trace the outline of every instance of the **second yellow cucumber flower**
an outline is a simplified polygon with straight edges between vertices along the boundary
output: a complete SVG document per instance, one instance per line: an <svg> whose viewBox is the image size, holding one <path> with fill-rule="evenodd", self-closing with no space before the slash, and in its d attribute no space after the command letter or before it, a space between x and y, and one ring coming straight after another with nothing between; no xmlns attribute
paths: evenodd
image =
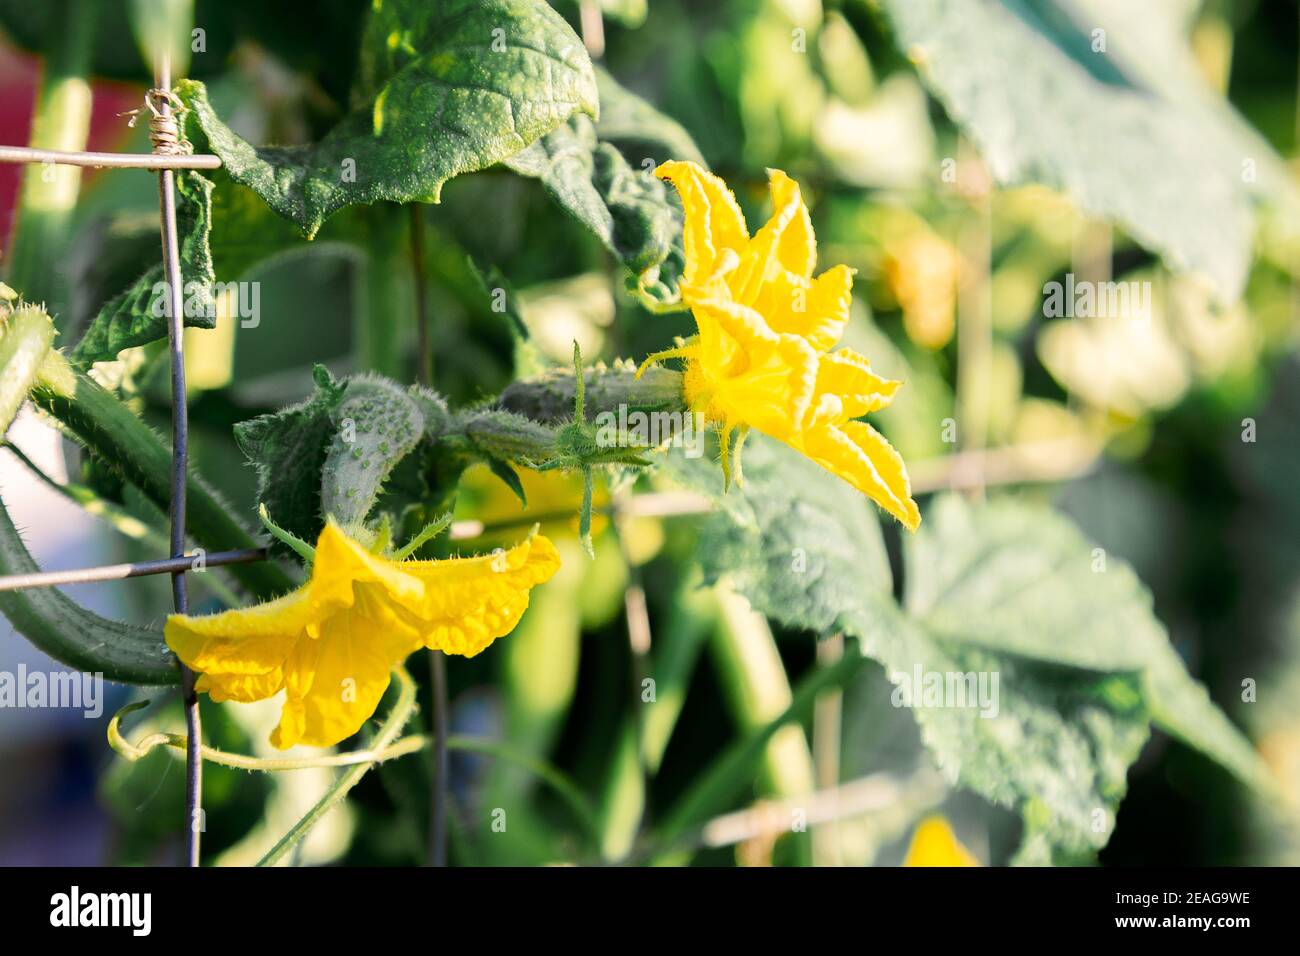
<svg viewBox="0 0 1300 956"><path fill-rule="evenodd" d="M752 237L732 193L723 181L692 162L664 162L655 173L675 185L683 202L685 263L680 293L696 319L698 334L677 348L651 355L643 366L671 357L686 359L684 386L687 404L720 428L723 470L727 480L738 470L741 441L751 427L786 443L861 491L913 531L921 521L903 459L878 431L856 418L888 406L900 384L875 375L865 357L846 347L832 352L848 322L853 272L841 264L814 278L816 244L809 214L797 184L778 169L768 171L774 214Z"/></svg>
<svg viewBox="0 0 1300 956"><path fill-rule="evenodd" d="M559 556L549 539L537 534L508 550L478 557L427 561L395 561L371 553L331 521L319 536L309 582L291 593L267 603L208 616L171 615L165 629L167 643L185 664L201 675L196 687L218 701L254 702L286 692L281 719L270 740L281 749L300 744L330 747L356 732L374 712L388 686L392 669L420 646L472 657L515 627L528 605L531 588L549 579L559 567Z"/></svg>
<svg viewBox="0 0 1300 956"><path fill-rule="evenodd" d="M981 864L974 856L958 839L946 819L938 815L931 815L920 822L914 833L903 863L904 867L977 867Z"/></svg>

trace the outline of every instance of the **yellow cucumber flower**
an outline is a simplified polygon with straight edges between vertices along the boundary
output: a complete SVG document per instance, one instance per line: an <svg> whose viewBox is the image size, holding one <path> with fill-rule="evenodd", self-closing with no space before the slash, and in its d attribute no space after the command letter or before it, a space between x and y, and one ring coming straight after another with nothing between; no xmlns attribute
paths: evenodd
<svg viewBox="0 0 1300 956"><path fill-rule="evenodd" d="M981 864L958 839L948 823L941 815L931 815L918 824L903 863L904 867L977 867Z"/></svg>
<svg viewBox="0 0 1300 956"><path fill-rule="evenodd" d="M651 355L641 367L669 358L685 359L684 389L688 406L719 427L724 481L740 480L740 445L751 426L787 444L857 488L913 531L921 521L903 459L874 427L854 419L887 406L902 383L885 379L871 371L867 358L846 347L832 352L848 322L853 271L840 264L815 277L816 244L810 218L797 184L780 170L768 170L773 216L751 237L734 196L723 181L692 162L669 161L655 171L678 189L684 208L685 267L681 284L682 300L692 309L699 333L677 348Z"/></svg>
<svg viewBox="0 0 1300 956"><path fill-rule="evenodd" d="M266 603L207 616L171 615L165 627L166 643L188 667L200 674L196 687L216 701L254 702L286 691L281 720L270 739L281 750L299 744L328 747L354 734L374 712L387 688L393 667L421 646L472 657L515 627L528 605L531 587L548 580L559 568L559 556L549 539L537 534L510 549L479 557L426 561L395 561L373 554L330 521L319 536L309 582L289 594Z"/></svg>

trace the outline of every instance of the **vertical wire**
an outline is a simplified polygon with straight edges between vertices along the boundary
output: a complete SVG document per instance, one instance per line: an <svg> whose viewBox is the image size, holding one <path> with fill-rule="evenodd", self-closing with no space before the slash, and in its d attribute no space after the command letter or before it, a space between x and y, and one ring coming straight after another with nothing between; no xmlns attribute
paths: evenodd
<svg viewBox="0 0 1300 956"><path fill-rule="evenodd" d="M447 862L447 814L449 758L447 745L449 708L445 654L438 650L430 649L430 667L434 733L432 756L434 768L430 806L429 864L435 867L444 867Z"/></svg>
<svg viewBox="0 0 1300 956"><path fill-rule="evenodd" d="M188 465L188 415L183 346L183 290L176 213L175 170L163 169L159 176L162 250L168 299L168 333L171 379L172 413L172 460L170 504L169 509L171 558L184 557L186 541L186 500ZM202 785L201 723L194 673L181 662L181 682L187 729L186 768L187 862L191 868L200 864L202 819L201 789ZM184 570L172 574L173 601L176 613L188 613L187 581ZM156 89L166 92L171 88L170 57L164 52L160 57L155 79ZM175 122L168 96L157 96L158 119L164 123ZM168 146L154 137L154 153L167 152Z"/></svg>
<svg viewBox="0 0 1300 956"><path fill-rule="evenodd" d="M433 743L431 755L433 774L430 794L428 863L434 867L444 867L447 861L447 815L449 795L449 758L447 745L449 712L446 659L442 651L430 648L429 659L432 705ZM433 364L427 305L428 298L424 272L425 258L423 207L419 202L409 206L410 242L417 327L417 379L422 386L431 387Z"/></svg>

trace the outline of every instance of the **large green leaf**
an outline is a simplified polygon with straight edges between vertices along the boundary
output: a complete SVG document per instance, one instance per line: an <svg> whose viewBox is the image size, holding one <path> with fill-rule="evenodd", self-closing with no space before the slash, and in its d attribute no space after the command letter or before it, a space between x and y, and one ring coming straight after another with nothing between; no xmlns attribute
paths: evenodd
<svg viewBox="0 0 1300 956"><path fill-rule="evenodd" d="M1165 69L1142 64L1152 50L1186 49L1180 23L1173 18L1132 12L1166 5L1102 2L1098 0L884 0L900 45L917 64L928 86L979 146L995 178L1001 183L1041 182L1068 192L1088 212L1117 222L1176 269L1199 272L1212 280L1220 297L1231 302L1240 295L1249 265L1253 238L1252 193L1263 195L1274 188L1277 178L1244 176L1247 161L1270 167L1277 159L1258 136L1242 134L1244 126L1188 69L1178 71L1199 93L1172 95L1169 84L1151 81Z"/></svg>
<svg viewBox="0 0 1300 956"><path fill-rule="evenodd" d="M127 289L106 303L91 321L85 333L70 354L70 359L83 366L114 359L121 350L150 343L167 336L165 272L160 261L148 269ZM181 171L175 176L177 224L181 262L184 323L188 327L213 328L215 324L215 306L212 287L215 279L209 244L213 187L211 181L197 172Z"/></svg>
<svg viewBox="0 0 1300 956"><path fill-rule="evenodd" d="M1267 790L1272 780L1254 749L1211 701L1203 687L1190 677L1151 608L1151 597L1128 565L1090 545L1069 521L1047 508L1003 499L977 509L952 496L936 503L908 552L908 609L934 637L1048 663L1108 672L1132 672L1140 675L1144 697L1156 723L1233 771L1244 781Z"/></svg>
<svg viewBox="0 0 1300 956"><path fill-rule="evenodd" d="M725 574L732 585L752 600L760 594L764 607L780 608L780 614L764 611L788 624L828 635L836 630L845 609L857 609L861 614L894 613L890 568L878 522L864 499L846 484L785 447L758 435L745 445L744 486L722 493L722 475L709 455L675 466L695 490L716 498L720 514L709 522L702 555L710 579Z"/></svg>
<svg viewBox="0 0 1300 956"><path fill-rule="evenodd" d="M1091 548L1067 522L1047 510L1006 502L974 507L952 497L932 507L920 532L907 540L906 611L895 603L879 529L869 504L849 486L781 446L759 438L746 451L746 485L719 498L720 511L703 537L702 562L709 580L725 578L758 609L785 625L827 634L840 630L857 638L863 653L881 662L900 692L895 704L910 703L927 746L953 781L1021 814L1026 824L1022 861L1071 861L1088 857L1108 841L1126 785L1126 772L1146 740L1152 717L1254 783L1264 779L1251 749L1186 673L1167 641L1135 576L1113 557L1093 581ZM932 674L984 676L989 692L997 675L996 707L948 706L921 693ZM673 467L689 486L717 494L717 472L703 464ZM904 685L918 688L914 697L901 693Z"/></svg>
<svg viewBox="0 0 1300 956"><path fill-rule="evenodd" d="M355 108L318 143L307 146L255 148L232 132L211 109L202 83L183 81L177 90L190 108L190 136L219 155L231 177L255 190L279 214L297 223L308 237L314 236L326 218L345 205L382 201L438 201L443 183L450 178L500 162L579 113L597 114L597 90L591 63L580 41L560 16L539 0L444 0L438 3L389 0L373 10L365 34Z"/></svg>

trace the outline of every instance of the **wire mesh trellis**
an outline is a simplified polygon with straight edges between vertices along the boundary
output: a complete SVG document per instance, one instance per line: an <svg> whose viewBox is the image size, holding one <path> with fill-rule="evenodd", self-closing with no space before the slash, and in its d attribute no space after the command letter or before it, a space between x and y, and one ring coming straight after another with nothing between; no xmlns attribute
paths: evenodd
<svg viewBox="0 0 1300 956"><path fill-rule="evenodd" d="M166 288L172 408L172 436L169 516L171 553L167 559L54 572L0 576L0 590L122 579L159 573L172 575L173 604L178 613L188 612L187 572L202 567L265 560L267 549L255 548L201 555L186 553L186 495L188 476L188 413L184 363L182 278L177 230L175 173L176 169L216 169L222 165L219 156L192 154L181 139L167 56L162 57L155 72L155 86L146 93L145 102L153 151L147 154L57 151L0 145L0 162L29 165L35 163L110 168L137 168L159 172L160 236ZM201 727L193 672L180 663L187 730L186 777L186 850L189 866L199 865L202 826Z"/></svg>

